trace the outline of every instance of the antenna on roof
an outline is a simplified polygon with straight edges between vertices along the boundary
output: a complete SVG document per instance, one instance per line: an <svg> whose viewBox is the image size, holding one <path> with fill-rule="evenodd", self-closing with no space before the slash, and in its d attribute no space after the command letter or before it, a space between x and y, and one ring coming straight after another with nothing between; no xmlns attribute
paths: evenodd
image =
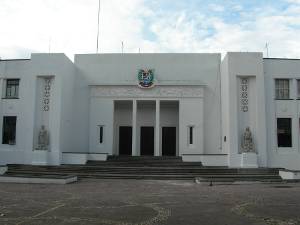
<svg viewBox="0 0 300 225"><path fill-rule="evenodd" d="M267 57L268 59L269 55L269 44L270 43L266 42L265 46Z"/></svg>
<svg viewBox="0 0 300 225"><path fill-rule="evenodd" d="M139 47L139 53L141 53L141 49Z"/></svg>
<svg viewBox="0 0 300 225"><path fill-rule="evenodd" d="M98 18L97 25L97 42L96 53L98 53L99 47L99 34L100 30L99 26L100 22L100 14L101 4L101 0L99 0L98 7L98 16L97 20Z"/></svg>
<svg viewBox="0 0 300 225"><path fill-rule="evenodd" d="M121 42L122 48L121 46L122 50L122 55L124 52L124 42L123 41Z"/></svg>
<svg viewBox="0 0 300 225"><path fill-rule="evenodd" d="M51 42L52 40L50 35L49 39L48 52L49 54L51 51Z"/></svg>

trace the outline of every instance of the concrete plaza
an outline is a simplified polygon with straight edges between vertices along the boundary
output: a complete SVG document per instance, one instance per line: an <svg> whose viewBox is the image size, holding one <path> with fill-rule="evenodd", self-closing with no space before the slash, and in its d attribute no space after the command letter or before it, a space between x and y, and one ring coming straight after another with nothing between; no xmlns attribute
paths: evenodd
<svg viewBox="0 0 300 225"><path fill-rule="evenodd" d="M150 225L154 224L187 225L199 224L208 225L233 225L242 224L291 225L300 224L300 184L237 183L232 185L216 184L212 186L197 184L191 181L163 181L141 180L100 180L84 179L76 183L66 185L14 184L0 183L0 224L34 225L38 224L49 225L76 224L125 225Z"/></svg>

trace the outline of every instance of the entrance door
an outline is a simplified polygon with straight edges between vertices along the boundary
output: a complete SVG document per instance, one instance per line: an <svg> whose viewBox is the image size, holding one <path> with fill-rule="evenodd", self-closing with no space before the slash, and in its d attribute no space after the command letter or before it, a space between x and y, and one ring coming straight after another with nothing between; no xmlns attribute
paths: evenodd
<svg viewBox="0 0 300 225"><path fill-rule="evenodd" d="M154 154L154 127L141 127L140 142L140 154L143 155L149 155L153 156Z"/></svg>
<svg viewBox="0 0 300 225"><path fill-rule="evenodd" d="M162 130L162 155L165 156L176 156L176 127L163 127Z"/></svg>
<svg viewBox="0 0 300 225"><path fill-rule="evenodd" d="M119 129L119 155L132 155L132 127L130 126L120 126Z"/></svg>

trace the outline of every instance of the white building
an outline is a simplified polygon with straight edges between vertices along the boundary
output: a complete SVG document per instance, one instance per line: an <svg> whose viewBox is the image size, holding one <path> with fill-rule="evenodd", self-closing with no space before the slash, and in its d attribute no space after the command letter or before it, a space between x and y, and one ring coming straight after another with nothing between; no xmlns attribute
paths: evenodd
<svg viewBox="0 0 300 225"><path fill-rule="evenodd" d="M261 53L228 53L222 61L220 54L96 54L76 55L73 63L63 54L32 54L31 59L21 60L0 60L0 87L2 95L0 109L0 164L44 164L48 165L71 164L84 164L88 160L106 160L107 155L129 155L136 156L145 155L162 156L166 155L181 156L184 161L199 161L208 166L251 167L282 167L290 169L300 169L300 144L299 140L300 108L300 60L292 59L264 59ZM245 141L252 139L250 152L245 152ZM251 138L243 138L247 127L251 128Z"/></svg>

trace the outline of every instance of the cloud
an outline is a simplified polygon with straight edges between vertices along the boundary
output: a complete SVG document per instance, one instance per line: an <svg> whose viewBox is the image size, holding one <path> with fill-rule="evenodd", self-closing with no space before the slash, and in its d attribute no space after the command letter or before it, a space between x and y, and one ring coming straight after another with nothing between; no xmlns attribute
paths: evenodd
<svg viewBox="0 0 300 225"><path fill-rule="evenodd" d="M202 8L205 4L193 8L189 7L189 2L184 5L182 1L176 8L176 1L173 1L160 7L162 1L157 1L153 8L153 1L145 0L101 0L100 42L100 52L121 52L121 42L124 42L125 52L153 52L213 52L240 51L265 51L264 46L267 41L269 45L270 57L283 57L300 58L298 37L300 37L300 7L299 0L289 0L279 1L286 7L280 7L275 4L260 4L250 8L240 2L233 1L229 4L207 4L206 8ZM94 53L96 49L97 21L98 0L0 0L0 57L9 58L30 57L30 52L48 52L50 47L50 52L65 52L71 59L75 53ZM196 6L196 0L188 0Z"/></svg>
<svg viewBox="0 0 300 225"><path fill-rule="evenodd" d="M213 11L216 12L222 12L226 9L221 5L215 4L212 3L208 5L208 8Z"/></svg>
<svg viewBox="0 0 300 225"><path fill-rule="evenodd" d="M94 53L96 49L97 21L98 0L75 0L71 1L67 0L1 0L0 7L0 56L7 57L29 57L30 52L26 51L22 53L19 51L15 51L15 45L22 46L26 49L33 49L34 52L48 52L50 47L51 52L66 52L71 58L73 53ZM100 39L100 50L103 52L120 52L121 46L121 41L124 41L128 50L133 51L135 43L143 41L142 38L143 20L141 15L149 13L140 0L114 0L112 1L101 1L101 8Z"/></svg>

